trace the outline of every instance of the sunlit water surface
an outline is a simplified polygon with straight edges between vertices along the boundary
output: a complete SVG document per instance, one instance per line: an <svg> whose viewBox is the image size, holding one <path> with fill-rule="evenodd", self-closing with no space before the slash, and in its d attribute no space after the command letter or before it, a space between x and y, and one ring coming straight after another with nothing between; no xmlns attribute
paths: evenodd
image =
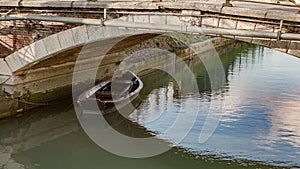
<svg viewBox="0 0 300 169"><path fill-rule="evenodd" d="M176 145L200 154L215 154L232 158L242 158L261 161L276 165L300 165L300 71L300 60L295 58L270 49L252 46L242 48L226 54L221 58L224 65L227 81L226 85L220 91L210 92L209 78L207 74L199 69L197 63L191 63L191 67L193 71L197 76L198 85L201 95L193 97L194 96L176 98L176 88L172 79L166 86L153 90L147 97L139 108L140 110L130 116L134 119L141 125L152 131L161 133L161 137L170 141L176 142L178 132L172 133L164 133L174 122L179 113L184 116L180 119L182 124L176 130L180 132L180 128L187 123L194 123L192 128L186 138L180 143ZM218 113L222 116L216 129L206 142L200 144L199 137L201 132L209 132L202 129L205 123L208 113ZM198 115L195 122L193 122L194 117L194 113L191 107L197 107L199 104ZM219 108L214 108L215 104Z"/></svg>

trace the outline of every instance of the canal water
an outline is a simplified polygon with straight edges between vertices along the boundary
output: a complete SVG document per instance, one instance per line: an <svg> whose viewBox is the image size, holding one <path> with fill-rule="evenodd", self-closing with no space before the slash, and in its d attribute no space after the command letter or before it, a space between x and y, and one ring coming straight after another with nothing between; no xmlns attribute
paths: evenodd
<svg viewBox="0 0 300 169"><path fill-rule="evenodd" d="M24 115L5 119L0 121L0 168L59 169L80 169L85 168L89 169L108 168L164 168L196 168L279 168L288 167L300 168L300 104L300 60L291 56L263 47L245 44L230 51L220 57L225 71L226 82L219 93L214 93L210 87L210 79L203 65L196 61L186 62L196 77L200 95L181 95L176 82L168 74L158 71L143 77L144 89L140 94L142 101L138 109L129 115L129 120L121 116L112 114L105 117L108 122L118 131L131 137L145 137L153 135L159 135L160 139L170 144L171 149L160 155L143 159L131 159L114 155L97 146L85 133L81 128L76 116L71 99L56 105L40 108ZM205 123L208 114L211 109L210 105L220 102L224 105L220 120L213 134L203 143L199 143L199 136ZM165 130L172 125L179 113L184 119L183 124L193 122L193 126L183 141L175 145L176 134L163 134ZM191 106L195 103L200 104L195 122L189 112Z"/></svg>

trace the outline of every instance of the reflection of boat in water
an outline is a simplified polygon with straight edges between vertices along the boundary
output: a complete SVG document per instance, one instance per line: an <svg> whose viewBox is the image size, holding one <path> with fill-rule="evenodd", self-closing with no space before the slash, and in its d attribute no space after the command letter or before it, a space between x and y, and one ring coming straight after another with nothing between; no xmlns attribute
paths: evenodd
<svg viewBox="0 0 300 169"><path fill-rule="evenodd" d="M101 110L103 114L111 113L116 111L116 108L121 109L129 104L133 105L134 107L138 105L139 93L143 87L143 83L132 71L127 71L127 72L105 81L100 83L79 96L78 103L86 110ZM94 106L96 101L98 105L97 107Z"/></svg>
<svg viewBox="0 0 300 169"><path fill-rule="evenodd" d="M148 73L143 75L141 79L142 79L145 85L143 89L140 93L141 99L144 100L148 98L149 94L155 90L163 88L167 88L172 82L174 84L173 89L174 90L173 97L175 98L179 98L180 96L180 92L179 87L177 83L168 73L161 70L152 70L152 71ZM153 80L154 79L156 80Z"/></svg>

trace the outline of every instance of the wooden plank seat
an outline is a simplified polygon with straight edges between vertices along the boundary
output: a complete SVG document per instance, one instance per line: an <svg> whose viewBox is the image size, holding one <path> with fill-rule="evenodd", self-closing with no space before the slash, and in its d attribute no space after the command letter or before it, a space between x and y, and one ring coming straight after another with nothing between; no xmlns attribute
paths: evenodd
<svg viewBox="0 0 300 169"><path fill-rule="evenodd" d="M123 81L117 80L115 81L113 81L113 91L109 90L101 90L97 91L97 97L105 98L107 99L118 98L123 96L124 94L129 93L129 92L133 85L133 82L128 80L127 81Z"/></svg>

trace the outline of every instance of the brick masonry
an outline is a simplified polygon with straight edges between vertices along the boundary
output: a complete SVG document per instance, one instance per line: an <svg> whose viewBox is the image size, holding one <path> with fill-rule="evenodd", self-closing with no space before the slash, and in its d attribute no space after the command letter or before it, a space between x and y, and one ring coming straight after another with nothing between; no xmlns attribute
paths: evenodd
<svg viewBox="0 0 300 169"><path fill-rule="evenodd" d="M22 48L23 47L27 46L40 39L42 39L48 36L62 31L74 26L69 25L65 25L54 23L37 23L27 22L17 21L15 22L6 22L4 23L0 22L0 31L1 29L0 38L0 58L3 58L16 51Z"/></svg>
<svg viewBox="0 0 300 169"><path fill-rule="evenodd" d="M75 24L67 24L54 22L36 21L0 21L0 58L3 58L22 48L31 44L36 41L68 29L79 26ZM63 16L75 17L88 18L98 18L102 15L88 14L90 15L84 14L54 14L52 15ZM22 13L22 15L26 15L26 13ZM0 16L4 14L0 13Z"/></svg>

